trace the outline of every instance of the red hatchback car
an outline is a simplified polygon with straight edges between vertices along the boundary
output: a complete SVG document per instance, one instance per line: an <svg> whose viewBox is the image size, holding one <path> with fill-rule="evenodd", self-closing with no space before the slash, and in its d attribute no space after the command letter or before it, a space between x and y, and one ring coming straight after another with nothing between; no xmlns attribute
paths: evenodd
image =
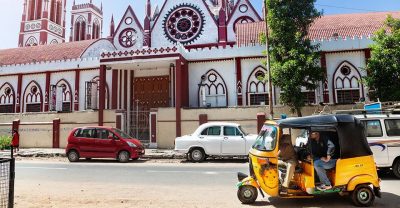
<svg viewBox="0 0 400 208"><path fill-rule="evenodd" d="M127 162L131 159L136 160L145 154L145 150L140 141L129 136L129 135L118 129L109 127L83 127L79 128L76 128L72 130L68 138L68 145L65 151L70 162L76 162L81 158L85 158L89 159L94 158L115 158L121 162Z"/></svg>

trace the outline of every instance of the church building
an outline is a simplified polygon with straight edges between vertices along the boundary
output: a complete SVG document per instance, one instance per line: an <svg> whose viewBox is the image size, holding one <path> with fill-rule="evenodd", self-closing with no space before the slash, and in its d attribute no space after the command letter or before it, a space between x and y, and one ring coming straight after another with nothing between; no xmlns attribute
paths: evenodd
<svg viewBox="0 0 400 208"><path fill-rule="evenodd" d="M71 118L84 112L96 112L96 118L86 124L115 126L142 140L161 147L173 147L173 138L189 132L199 124L199 119L207 113L210 118L216 109L232 112L241 109L233 121L246 122L246 113L254 109L263 109L268 106L269 84L257 78L268 73L262 63L265 58L262 51L266 48L259 41L259 35L266 30L263 15L258 13L249 0L167 0L159 7L148 0L145 8L145 19L138 19L131 5L125 10L121 19L111 19L110 28L103 29L103 7L93 4L92 0L82 4L73 4L73 8L66 8L66 0L24 0L18 48L0 50L0 113L17 117L54 113L57 118L67 113ZM360 81L363 76L367 76L365 69L367 61L371 56L369 45L373 43L371 38L374 32L382 27L387 14L400 19L400 12L328 15L317 20L310 29L309 38L316 44L320 44L320 63L327 77L316 90L303 89L306 105L315 105L321 102L337 105L353 104L363 98L368 99L368 89ZM280 88L273 87L273 105L280 106ZM57 146L64 146L67 133L63 133ZM66 20L66 11L71 13L71 20ZM60 130L69 131L74 125L68 123L69 127ZM70 36L66 38L66 30L70 30ZM27 142L27 146L36 146ZM84 125L78 122L75 126Z"/></svg>

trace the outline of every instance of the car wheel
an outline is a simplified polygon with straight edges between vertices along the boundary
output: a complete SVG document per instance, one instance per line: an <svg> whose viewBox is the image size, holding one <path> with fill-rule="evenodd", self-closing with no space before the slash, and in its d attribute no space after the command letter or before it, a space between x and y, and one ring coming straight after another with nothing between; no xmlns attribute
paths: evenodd
<svg viewBox="0 0 400 208"><path fill-rule="evenodd" d="M368 207L372 205L374 203L375 197L374 193L371 187L367 185L358 185L354 191L352 193L352 200L355 205L361 207Z"/></svg>
<svg viewBox="0 0 400 208"><path fill-rule="evenodd" d="M68 152L67 156L69 161L71 162L75 162L79 161L80 156L79 155L77 151L73 150L72 150Z"/></svg>
<svg viewBox="0 0 400 208"><path fill-rule="evenodd" d="M127 163L129 161L130 157L129 152L125 151L121 151L120 153L119 151L118 157L118 161L122 163Z"/></svg>
<svg viewBox="0 0 400 208"><path fill-rule="evenodd" d="M256 200L258 196L258 192L256 188L252 186L246 185L241 187L238 190L237 195L240 201L244 204L253 204Z"/></svg>
<svg viewBox="0 0 400 208"><path fill-rule="evenodd" d="M192 162L201 162L205 160L205 153L203 149L199 148L197 148L193 149L190 153L190 156L188 157L190 157Z"/></svg>
<svg viewBox="0 0 400 208"><path fill-rule="evenodd" d="M398 178L400 178L400 159L397 159L394 163L392 169L394 175Z"/></svg>

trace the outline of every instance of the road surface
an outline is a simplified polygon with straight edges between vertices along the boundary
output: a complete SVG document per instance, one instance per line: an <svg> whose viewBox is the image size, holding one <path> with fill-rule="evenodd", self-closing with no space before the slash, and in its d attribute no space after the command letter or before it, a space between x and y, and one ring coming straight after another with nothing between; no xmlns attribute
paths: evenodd
<svg viewBox="0 0 400 208"><path fill-rule="evenodd" d="M90 208L113 207L179 207L183 208L198 207L227 207L253 207L249 205L242 205L236 195L236 171L248 172L248 164L244 161L224 161L216 160L205 163L195 164L177 161L170 163L158 163L138 161L126 164L122 164L111 161L92 161L76 163L70 163L62 161L18 161L16 165L16 179L15 200L17 208L25 208L36 207L40 208L51 207L63 208L86 207ZM351 201L347 198L334 195L309 199L289 199L263 198L259 195L258 202L252 206L274 207L352 207ZM382 178L383 199L376 199L375 207L400 207L400 181L389 175Z"/></svg>

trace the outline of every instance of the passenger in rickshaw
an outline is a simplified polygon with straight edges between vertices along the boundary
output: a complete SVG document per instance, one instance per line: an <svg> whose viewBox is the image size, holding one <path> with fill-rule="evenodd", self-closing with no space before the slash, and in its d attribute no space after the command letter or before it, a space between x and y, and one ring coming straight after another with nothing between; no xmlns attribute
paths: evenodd
<svg viewBox="0 0 400 208"><path fill-rule="evenodd" d="M325 135L321 136L320 132L312 132L310 136L310 140L309 145L314 162L314 168L318 176L320 181L322 184L316 187L319 191L324 191L332 189L332 185L328 177L327 178L326 170L334 168L336 164L337 159L332 158L335 150L335 146L331 139Z"/></svg>
<svg viewBox="0 0 400 208"><path fill-rule="evenodd" d="M297 155L291 141L291 135L286 134L281 137L281 142L280 142L278 154L279 162L284 164L287 168L286 170L286 174L284 179L282 185L283 188L281 193L287 193L287 189L289 188L290 181L291 181L294 175L295 169L298 163Z"/></svg>

